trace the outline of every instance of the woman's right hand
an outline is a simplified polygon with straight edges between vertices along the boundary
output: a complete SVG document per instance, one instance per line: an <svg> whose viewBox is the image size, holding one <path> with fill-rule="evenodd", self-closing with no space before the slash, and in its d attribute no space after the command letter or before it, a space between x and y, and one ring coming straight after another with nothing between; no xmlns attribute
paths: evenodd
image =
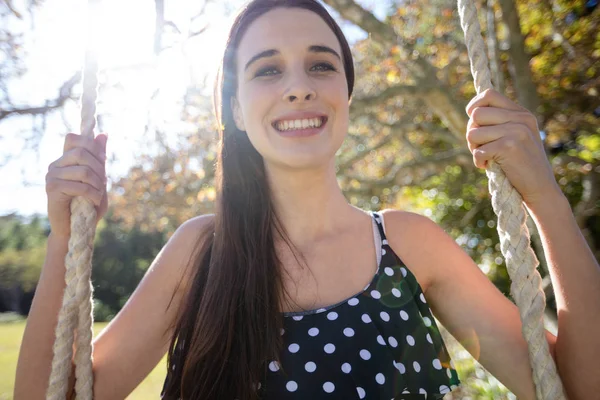
<svg viewBox="0 0 600 400"><path fill-rule="evenodd" d="M57 236L69 237L71 215L70 206L72 198L79 196L87 198L95 205L97 216L96 223L103 217L107 210L106 177L105 167L107 134L100 134L93 139L72 133L68 133L65 139L63 156L50 164L46 176L46 191L48 198L48 216L52 233Z"/></svg>

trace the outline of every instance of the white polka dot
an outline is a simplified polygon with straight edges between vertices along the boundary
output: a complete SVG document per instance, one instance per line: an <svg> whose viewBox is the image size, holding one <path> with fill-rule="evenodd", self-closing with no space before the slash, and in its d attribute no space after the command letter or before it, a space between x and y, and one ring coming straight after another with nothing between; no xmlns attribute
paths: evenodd
<svg viewBox="0 0 600 400"><path fill-rule="evenodd" d="M328 312L327 318L332 321L337 319L338 318L338 314L335 312L330 312L329 314Z"/></svg>
<svg viewBox="0 0 600 400"><path fill-rule="evenodd" d="M393 363L395 368L402 374L404 374L406 371L405 366L401 363L400 362L396 363L395 360Z"/></svg>
<svg viewBox="0 0 600 400"><path fill-rule="evenodd" d="M343 372L347 374L351 372L351 365L348 363L344 363L341 368Z"/></svg>
<svg viewBox="0 0 600 400"><path fill-rule="evenodd" d="M431 319L427 317L423 317L423 321L426 327L430 327L432 324Z"/></svg>
<svg viewBox="0 0 600 400"><path fill-rule="evenodd" d="M284 335L285 331L286 330L282 328L280 331L280 335Z"/></svg>
<svg viewBox="0 0 600 400"><path fill-rule="evenodd" d="M316 364L314 362L310 361L305 364L305 370L310 373L314 372L316 369Z"/></svg>
<svg viewBox="0 0 600 400"><path fill-rule="evenodd" d="M445 385L441 385L439 388L439 392L442 394L445 394L450 392L450 388L449 387Z"/></svg>
<svg viewBox="0 0 600 400"><path fill-rule="evenodd" d="M279 370L279 363L277 361L273 361L269 363L269 369L273 372L275 372Z"/></svg>
<svg viewBox="0 0 600 400"><path fill-rule="evenodd" d="M376 376L376 381L381 385L383 385L385 382L385 377L382 373L378 373Z"/></svg>
<svg viewBox="0 0 600 400"><path fill-rule="evenodd" d="M354 336L354 332L355 333L353 329L348 327L349 328L345 328L343 332L345 336L350 337Z"/></svg>
<svg viewBox="0 0 600 400"><path fill-rule="evenodd" d="M301 315L297 316L293 316L293 318L295 321L299 321L303 319L303 316Z"/></svg>
<svg viewBox="0 0 600 400"><path fill-rule="evenodd" d="M324 391L328 393L332 393L335 389L335 387L333 383L331 382L325 382L323 386Z"/></svg>
<svg viewBox="0 0 600 400"><path fill-rule="evenodd" d="M385 274L389 276L393 276L394 272L392 268L388 267L387 266L384 270Z"/></svg>
<svg viewBox="0 0 600 400"><path fill-rule="evenodd" d="M381 296L380 292L376 290L372 290L371 292L371 296L375 299L380 299L381 297Z"/></svg>
<svg viewBox="0 0 600 400"><path fill-rule="evenodd" d="M321 313L327 310L326 308L321 308L317 310L316 313Z"/></svg>
<svg viewBox="0 0 600 400"><path fill-rule="evenodd" d="M429 333L427 333L426 338L429 343L433 344L432 338L431 337Z"/></svg>
<svg viewBox="0 0 600 400"><path fill-rule="evenodd" d="M310 329L309 328L308 334L313 337L318 335L319 333L319 329L315 327L314 327Z"/></svg>
<svg viewBox="0 0 600 400"><path fill-rule="evenodd" d="M398 344L397 340L393 337L390 336L388 339L389 344L393 347L394 347L394 348L398 346Z"/></svg>
<svg viewBox="0 0 600 400"><path fill-rule="evenodd" d="M298 344L294 343L293 343L289 345L288 350L292 353L297 353L300 347Z"/></svg>
<svg viewBox="0 0 600 400"><path fill-rule="evenodd" d="M257 390L260 390L261 386L261 382L258 382L257 386Z"/></svg>
<svg viewBox="0 0 600 400"><path fill-rule="evenodd" d="M420 297L420 300L424 303L426 303L426 300L422 292L419 297Z"/></svg>
<svg viewBox="0 0 600 400"><path fill-rule="evenodd" d="M370 323L371 321L371 319L369 315L367 314L363 314L362 317L362 321L365 323Z"/></svg>
<svg viewBox="0 0 600 400"><path fill-rule="evenodd" d="M378 335L377 338L377 342L382 345L385 345L385 341L383 337L380 335Z"/></svg>
<svg viewBox="0 0 600 400"><path fill-rule="evenodd" d="M324 346L324 351L329 354L332 354L335 350L335 345L331 344L333 343L329 343Z"/></svg>
<svg viewBox="0 0 600 400"><path fill-rule="evenodd" d="M369 360L371 357L371 353L367 350L364 349L360 351L360 357L365 360Z"/></svg>
<svg viewBox="0 0 600 400"><path fill-rule="evenodd" d="M410 394L410 392L406 389L404 390L403 390L402 394Z"/></svg>
<svg viewBox="0 0 600 400"><path fill-rule="evenodd" d="M386 254L386 250L382 248L382 255L385 255Z"/></svg>
<svg viewBox="0 0 600 400"><path fill-rule="evenodd" d="M447 367L446 372L448 377L451 378L452 378L452 374L450 369L448 368Z"/></svg>
<svg viewBox="0 0 600 400"><path fill-rule="evenodd" d="M354 306L358 304L359 302L360 301L356 298L353 298L349 300L348 303L350 306Z"/></svg>
<svg viewBox="0 0 600 400"><path fill-rule="evenodd" d="M407 335L406 339L408 344L411 346L414 346L415 345L415 341L413 337L411 335Z"/></svg>
<svg viewBox="0 0 600 400"><path fill-rule="evenodd" d="M455 385L451 385L450 389L451 387L451 390L453 390L455 389L459 386Z"/></svg>
<svg viewBox="0 0 600 400"><path fill-rule="evenodd" d="M396 297L400 298L401 296L401 292L397 288L393 288L392 290L392 294Z"/></svg>
<svg viewBox="0 0 600 400"><path fill-rule="evenodd" d="M356 388L360 399L363 399L365 396L365 390L363 388L359 387Z"/></svg>
<svg viewBox="0 0 600 400"><path fill-rule="evenodd" d="M407 321L409 318L408 313L407 313L403 310L401 311L400 312L400 317L405 321Z"/></svg>
<svg viewBox="0 0 600 400"><path fill-rule="evenodd" d="M407 270L403 267L400 268L400 269L403 276L404 277L408 276L407 275Z"/></svg>
<svg viewBox="0 0 600 400"><path fill-rule="evenodd" d="M419 394L422 394L427 395L427 391L425 389L421 388L419 390Z"/></svg>
<svg viewBox="0 0 600 400"><path fill-rule="evenodd" d="M383 241L382 239L382 244L387 245L388 245L388 241L389 240L385 239Z"/></svg>
<svg viewBox="0 0 600 400"><path fill-rule="evenodd" d="M440 370L442 369L442 366L440 360L436 358L437 359L434 359L432 363L435 369Z"/></svg>
<svg viewBox="0 0 600 400"><path fill-rule="evenodd" d="M380 314L381 319L387 322L390 320L390 317L388 313L384 311L383 310Z"/></svg>
<svg viewBox="0 0 600 400"><path fill-rule="evenodd" d="M413 367L416 372L420 372L421 368L419 363L416 361L414 362L413 363Z"/></svg>
<svg viewBox="0 0 600 400"><path fill-rule="evenodd" d="M288 391L293 392L297 390L298 386L296 382L294 381L288 381L286 385L286 387Z"/></svg>

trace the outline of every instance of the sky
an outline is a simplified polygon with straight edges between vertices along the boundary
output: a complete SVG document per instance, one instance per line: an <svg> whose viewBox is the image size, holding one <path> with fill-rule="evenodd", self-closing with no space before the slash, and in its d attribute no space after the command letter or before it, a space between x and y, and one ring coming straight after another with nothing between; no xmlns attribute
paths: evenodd
<svg viewBox="0 0 600 400"><path fill-rule="evenodd" d="M197 14L201 1L165 2L165 19L175 23L183 35L166 34L163 40L173 46L156 57L153 51L155 13L153 0L102 0L98 9L92 14L99 33L95 38L100 66L100 79L106 83L118 81L121 89L101 92L97 108L103 116L101 129L109 134L107 173L110 180L124 175L134 160L134 154L149 148L153 138L145 134L149 120L150 126L167 127L176 132L181 110L181 99L187 85L193 82L201 82L208 76L207 96L210 92L227 32L235 10L245 2L241 0L213 1L207 6L206 13L191 25L190 16ZM87 0L47 0L34 13L32 18L26 13L25 0L13 1L14 8L24 14L23 20L16 20L11 29L25 33L27 54L26 63L28 71L22 78L9 82L9 90L15 104L42 104L47 99L56 98L60 85L82 67L86 42ZM44 135L36 151L21 152L25 141L33 135L33 126L41 127L42 118L20 117L10 118L0 123L0 159L9 154L14 159L0 169L0 216L16 211L20 214L47 213L47 196L45 190L45 177L49 164L62 156L65 134L79 131L79 105L73 102L66 106L63 113L54 112L48 116ZM367 36L365 32L336 17L351 44ZM387 1L363 0L361 4L382 19L389 6ZM204 34L187 41L181 39L188 33L206 24L208 28Z"/></svg>

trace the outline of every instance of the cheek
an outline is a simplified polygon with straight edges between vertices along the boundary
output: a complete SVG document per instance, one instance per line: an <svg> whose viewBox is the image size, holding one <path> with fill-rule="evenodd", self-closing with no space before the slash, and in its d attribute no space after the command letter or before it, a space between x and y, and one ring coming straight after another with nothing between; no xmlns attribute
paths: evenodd
<svg viewBox="0 0 600 400"><path fill-rule="evenodd" d="M242 105L243 113L247 125L251 127L256 127L257 124L261 124L262 122L268 115L269 108L273 101L273 90L265 89L266 88L257 87L241 93L240 92Z"/></svg>

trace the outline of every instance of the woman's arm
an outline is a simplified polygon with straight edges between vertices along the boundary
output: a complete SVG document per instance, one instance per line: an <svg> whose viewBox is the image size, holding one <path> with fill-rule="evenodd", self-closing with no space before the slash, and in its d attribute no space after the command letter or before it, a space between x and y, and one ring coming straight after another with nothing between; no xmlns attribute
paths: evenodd
<svg viewBox="0 0 600 400"><path fill-rule="evenodd" d="M51 365L53 357L53 346L57 321L65 286L65 259L68 249L68 237L55 236L51 233L48 239L46 257L28 317L22 340L18 359L14 392L14 398L18 400L41 399L45 398L45 394L51 370Z"/></svg>
<svg viewBox="0 0 600 400"><path fill-rule="evenodd" d="M567 199L561 194L557 194L555 198L549 198L539 204L528 206L541 236L555 295L558 315L558 332L556 344L556 359L559 372L571 400L600 396L600 268L585 240L577 224Z"/></svg>
<svg viewBox="0 0 600 400"><path fill-rule="evenodd" d="M504 296L481 271L469 256L436 224L424 216L400 211L389 211L384 214L390 244L407 266L419 271L425 296L434 314L456 339L488 370L510 389L520 399L535 399L535 394L526 343L521 334L522 325L517 307ZM599 393L598 349L600 345L598 321L600 302L600 272L572 216L560 202L548 202L555 205L549 217L545 215L543 209L537 209L536 221L543 235L546 247L553 247L547 253L557 298L560 296L559 311L559 336L565 334L560 350L553 334L546 333L551 352L555 357L567 394L571 400L589 398L590 393Z"/></svg>

